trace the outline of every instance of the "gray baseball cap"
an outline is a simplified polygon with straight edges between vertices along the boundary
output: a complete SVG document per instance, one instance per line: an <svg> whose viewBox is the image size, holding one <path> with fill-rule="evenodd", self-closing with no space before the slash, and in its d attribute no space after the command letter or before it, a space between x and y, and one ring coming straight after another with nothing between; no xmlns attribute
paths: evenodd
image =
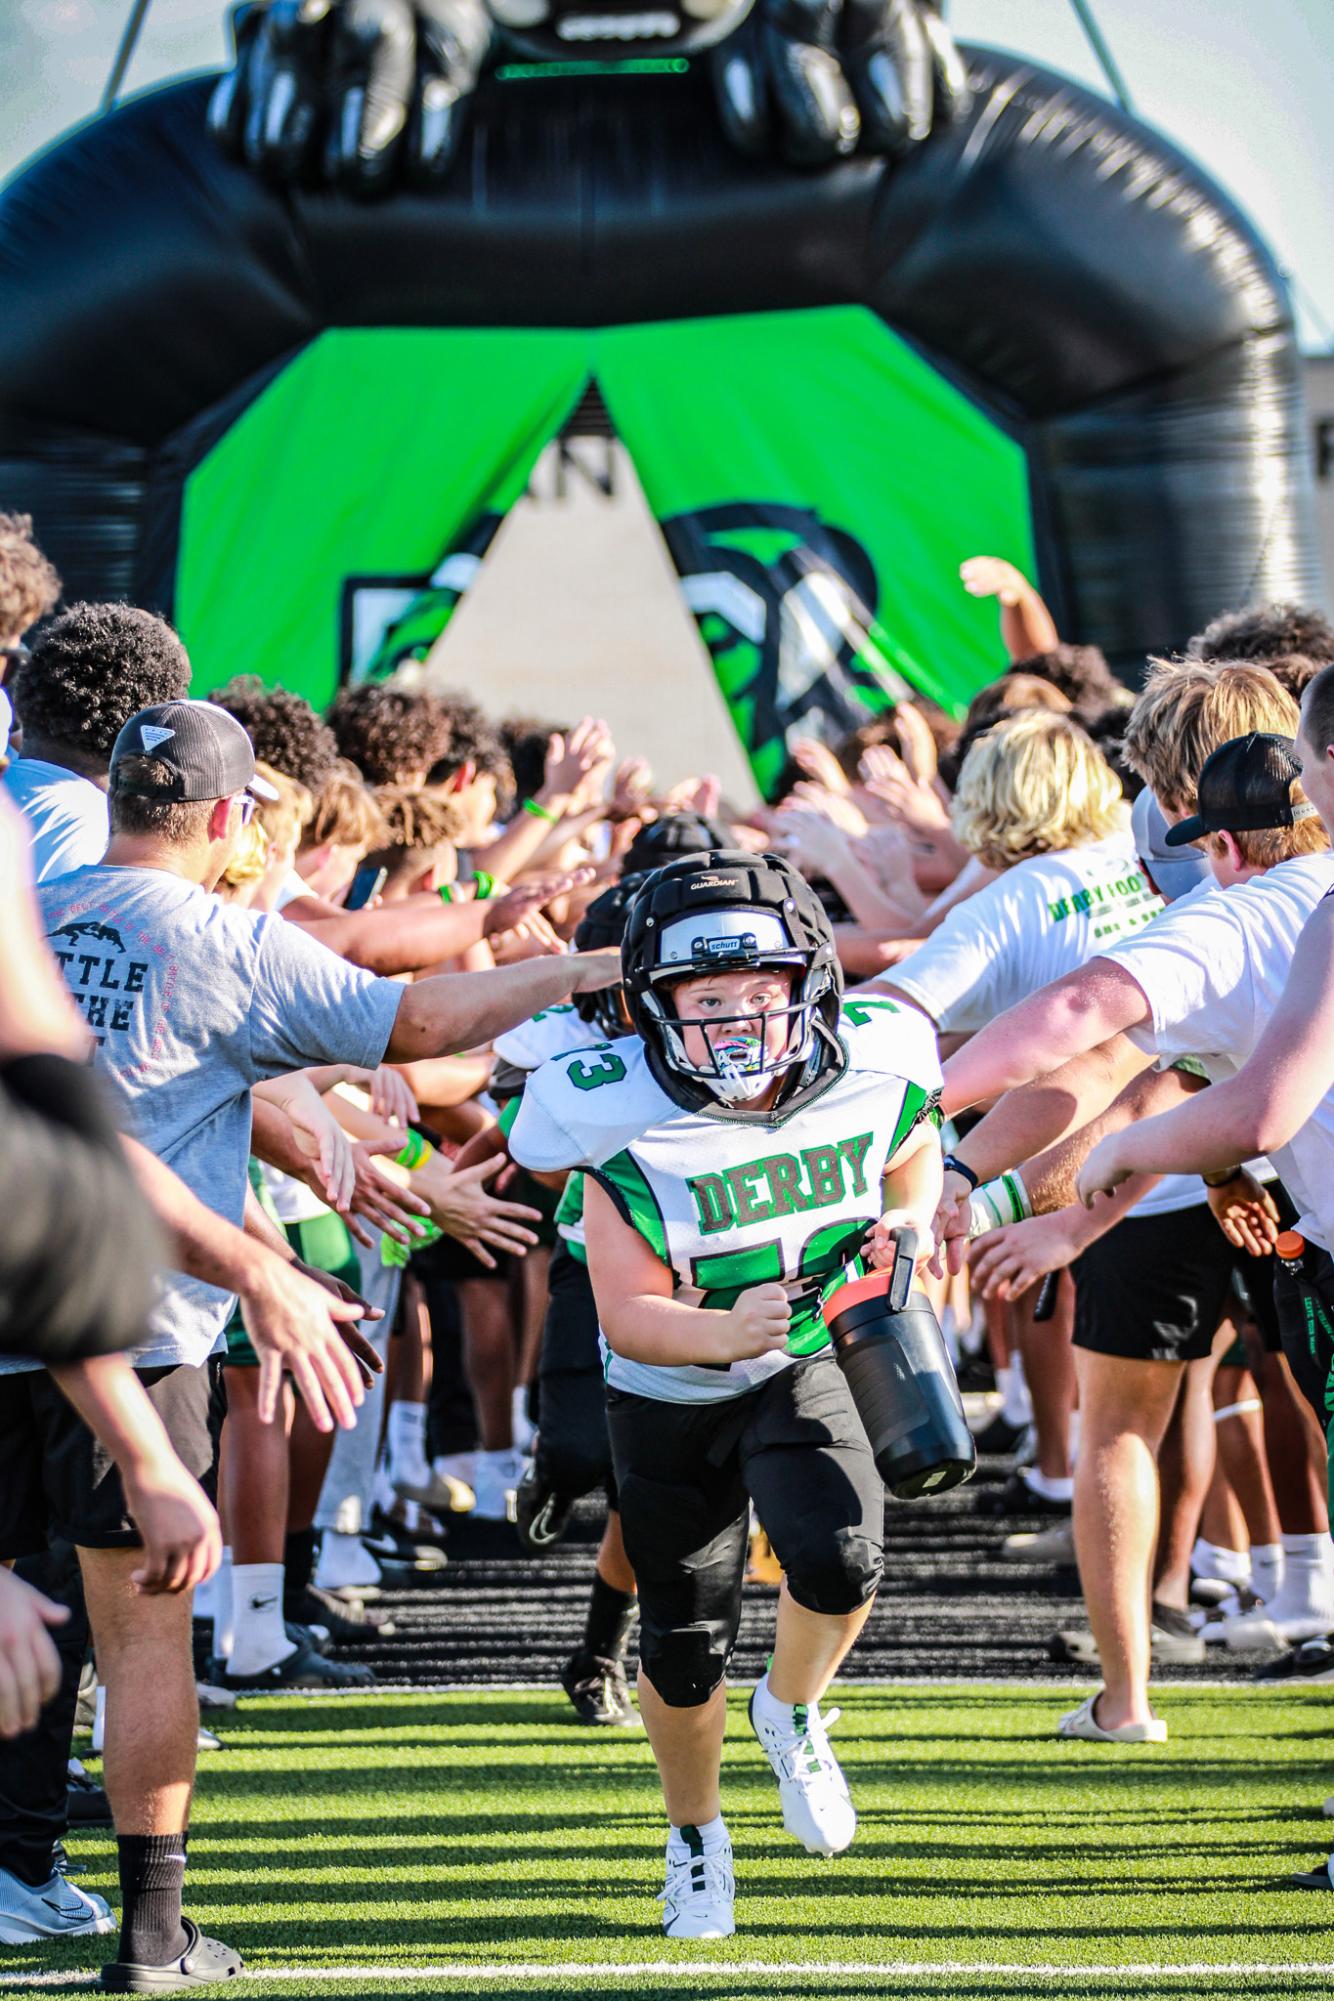
<svg viewBox="0 0 1334 2001"><path fill-rule="evenodd" d="M1133 802L1131 824L1136 853L1146 867L1166 903L1213 879L1206 857L1193 847L1167 846L1169 823L1154 793L1146 786Z"/></svg>
<svg viewBox="0 0 1334 2001"><path fill-rule="evenodd" d="M210 702L184 699L147 707L129 719L116 738L110 761L110 792L185 802L202 802L225 798L245 790L264 800L277 800L280 795L272 785L256 776L254 750L246 730L229 712ZM122 766L126 757L149 756L167 767L172 775L167 783L150 787L134 781Z"/></svg>

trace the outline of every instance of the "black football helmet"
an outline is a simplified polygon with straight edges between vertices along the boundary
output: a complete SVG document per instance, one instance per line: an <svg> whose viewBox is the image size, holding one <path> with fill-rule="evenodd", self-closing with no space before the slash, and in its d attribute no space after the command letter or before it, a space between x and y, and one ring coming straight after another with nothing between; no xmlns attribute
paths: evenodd
<svg viewBox="0 0 1334 2001"><path fill-rule="evenodd" d="M727 850L731 839L727 830L716 820L692 810L666 813L640 827L622 860L622 877L637 876L658 868L682 855Z"/></svg>
<svg viewBox="0 0 1334 2001"><path fill-rule="evenodd" d="M623 986L629 1018L645 1043L649 1066L662 1088L683 1108L724 1119L779 1124L823 1092L846 1069L847 1053L836 1032L843 982L830 924L817 897L791 863L777 855L711 850L677 858L644 878L630 906L623 944ZM755 1042L756 1016L701 1020L693 1026L735 1028L736 1047L705 1037L710 1061L699 1067L688 1060L681 1028L691 1024L676 1012L671 987L685 976L786 967L798 974L786 1015L787 1033L782 1055L771 1059L761 1038ZM746 1103L776 1077L782 1078L779 1093L769 1109L748 1109Z"/></svg>
<svg viewBox="0 0 1334 2001"><path fill-rule="evenodd" d="M616 948L622 945L629 906L644 878L640 875L623 875L615 884L601 893L586 909L573 934L574 948L580 952ZM631 1033L625 1014L622 984L573 995L573 1004L581 1019L597 1028L609 1040Z"/></svg>

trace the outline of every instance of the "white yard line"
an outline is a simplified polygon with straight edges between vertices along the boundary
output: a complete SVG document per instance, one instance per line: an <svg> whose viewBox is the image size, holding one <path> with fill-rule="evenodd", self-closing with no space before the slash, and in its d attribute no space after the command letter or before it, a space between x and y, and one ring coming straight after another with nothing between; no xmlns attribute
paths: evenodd
<svg viewBox="0 0 1334 2001"><path fill-rule="evenodd" d="M263 1966L246 1969L243 1979L264 1982L299 1981L310 1988L324 1983L431 1982L453 1985L507 1981L544 1981L549 1987L574 1981L598 1986L643 1978L767 1978L828 1980L836 1976L887 1980L1008 1976L1028 1982L1073 1983L1109 1978L1138 1982L1184 1978L1239 1979L1277 1976L1334 1979L1334 1962L1143 1962L1075 1964L992 1961L811 1961L785 1965L773 1960L692 1960L667 1958L638 1962L512 1962L427 1964L415 1966ZM8 1976L8 1990L87 1987L88 1971L16 1973Z"/></svg>

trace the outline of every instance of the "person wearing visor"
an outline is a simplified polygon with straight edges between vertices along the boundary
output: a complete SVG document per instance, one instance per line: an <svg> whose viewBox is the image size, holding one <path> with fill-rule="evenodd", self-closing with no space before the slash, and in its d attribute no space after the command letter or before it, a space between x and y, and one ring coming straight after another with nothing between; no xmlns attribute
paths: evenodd
<svg viewBox="0 0 1334 2001"><path fill-rule="evenodd" d="M600 1319L610 1433L626 1551L639 1582L641 1625L639 1695L669 1814L663 1925L673 1939L728 1937L734 1931L732 1854L718 1791L728 1665L737 1638L752 1500L785 1572L771 1664L750 1697L750 1723L777 1777L784 1827L809 1853L833 1857L853 1842L857 1818L819 1704L869 1612L881 1573L884 1491L866 1434L826 1334L821 1300L857 1271L891 1262L898 1231L916 1231L923 1257L942 1177L934 1108L940 1073L933 1029L921 1014L879 998L845 1004L829 922L813 892L782 857L714 851L675 859L644 881L629 910L622 956L626 1007L637 1034L546 1063L530 1079L509 1141L513 1156L534 1172L584 1165L587 1262Z"/></svg>

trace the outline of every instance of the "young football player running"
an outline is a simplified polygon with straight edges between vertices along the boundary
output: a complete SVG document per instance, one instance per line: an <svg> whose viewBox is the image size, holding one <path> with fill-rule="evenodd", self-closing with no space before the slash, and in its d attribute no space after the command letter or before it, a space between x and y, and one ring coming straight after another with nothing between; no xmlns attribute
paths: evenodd
<svg viewBox="0 0 1334 2001"><path fill-rule="evenodd" d="M734 1932L732 1850L721 1812L719 1781L727 1667L738 1633L751 1499L785 1571L771 1665L751 1696L750 1721L777 1778L785 1827L810 1853L832 1857L852 1843L857 1819L818 1705L868 1615L882 1568L883 1485L822 1321L821 1300L848 1275L891 1259L898 1231L912 1229L926 1257L941 1166L934 1111L940 1073L933 1029L921 1014L880 999L844 1005L830 925L816 897L790 864L773 855L715 852L677 859L648 878L629 909L622 982L636 1036L544 1065L531 1079L509 1140L514 1157L534 1171L584 1164L587 1256L601 1324L609 1420L625 1545L640 1586L640 1705L659 1769L670 1823L663 1922L670 1938L723 1938Z"/></svg>

